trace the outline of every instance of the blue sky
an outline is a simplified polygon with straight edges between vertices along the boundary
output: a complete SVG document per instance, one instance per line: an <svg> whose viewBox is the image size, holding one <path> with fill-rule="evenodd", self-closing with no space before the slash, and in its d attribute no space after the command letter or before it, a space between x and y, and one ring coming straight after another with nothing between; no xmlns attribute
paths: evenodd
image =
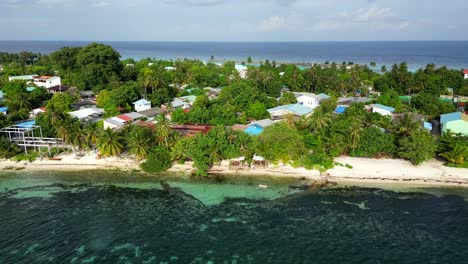
<svg viewBox="0 0 468 264"><path fill-rule="evenodd" d="M468 40L468 1L463 0L307 0L0 0L0 40L58 40L177 41L295 41L422 40Z"/></svg>

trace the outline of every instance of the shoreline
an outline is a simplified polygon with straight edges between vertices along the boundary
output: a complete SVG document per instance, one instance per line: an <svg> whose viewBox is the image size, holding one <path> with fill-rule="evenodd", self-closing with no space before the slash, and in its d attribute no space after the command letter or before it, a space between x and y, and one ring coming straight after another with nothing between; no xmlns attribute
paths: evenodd
<svg viewBox="0 0 468 264"><path fill-rule="evenodd" d="M339 184L370 184L384 187L390 185L421 186L444 187L468 187L468 169L447 167L441 162L436 160L430 160L419 166L414 166L408 161L396 159L375 159L347 157L343 156L335 159L334 161L349 167L337 166L323 174L316 170L308 170L281 164L250 168L246 166L235 169L229 168L228 160L214 166L209 170L209 175L250 176L262 176L287 178L310 181L327 181ZM72 154L60 155L61 160L37 160L32 162L26 161L19 162L8 160L0 160L0 170L6 172L25 171L29 172L42 171L87 171L92 170L127 171L141 171L139 161L128 158L108 158L96 159L95 154L89 153L82 157L76 157ZM183 164L174 164L165 174L191 175L193 171L192 162Z"/></svg>

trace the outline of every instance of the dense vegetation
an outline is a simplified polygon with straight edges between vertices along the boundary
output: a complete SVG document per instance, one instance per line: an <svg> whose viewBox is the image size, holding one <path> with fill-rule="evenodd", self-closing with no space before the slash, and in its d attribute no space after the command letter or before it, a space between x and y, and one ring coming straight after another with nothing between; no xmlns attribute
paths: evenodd
<svg viewBox="0 0 468 264"><path fill-rule="evenodd" d="M327 63L322 65L317 64L307 69L266 61L257 66L249 66L245 78L241 78L232 61L220 65L194 60L163 61L148 58L138 61L131 59L120 60L120 55L109 46L95 43L83 47L65 47L49 55L24 52L18 54L0 53L0 64L5 65L0 80L0 86L5 94L5 104L9 109L8 117L0 115L0 124L3 128L15 121L26 119L32 109L46 105L46 113L38 116L36 123L42 127L45 136L59 137L79 151L97 148L102 156L115 156L127 152L142 160L148 158L142 167L148 171L158 171L166 169L168 156L174 161L193 160L199 175L204 175L211 166L223 160L243 156L250 162L254 154L263 156L270 162L283 162L308 168L327 169L333 167L333 158L343 154L362 157L401 157L417 164L435 156L443 159L453 166L468 166L468 139L459 135L448 134L438 138L423 130L410 114L393 123L387 118L365 111L363 104L354 104L342 115L333 114L337 98L343 96L363 96L374 97L376 102L394 107L401 113L421 113L430 119L445 113L457 111L453 103L439 100L441 94L450 94L449 87L453 89L453 95L468 96L468 83L459 71L431 64L413 73L409 71L406 64L395 65L389 70L383 67L381 72L375 72L365 65ZM100 124L84 124L70 118L67 112L79 99L79 90L92 90L97 95L97 104L106 110L106 117L132 111L132 102L146 96L154 105L169 104L175 96L194 95L198 97L189 113L179 109L172 112L172 123L210 124L217 126L206 135L199 134L194 137L182 138L172 132L169 121L161 116L153 129L137 126L129 126L120 131L102 130ZM332 98L321 105L310 117L301 119L289 118L268 128L258 137L252 137L225 127L269 117L268 108L297 102L295 96L289 92L282 92L283 87L292 92L328 93ZM8 75L36 74L61 75L63 84L78 87L65 93L51 96L43 87L28 93L24 82L8 82ZM204 87L219 87L221 91L216 99L208 99ZM7 157L14 155L17 150L2 143L0 156ZM413 95L409 103L401 102L400 95Z"/></svg>

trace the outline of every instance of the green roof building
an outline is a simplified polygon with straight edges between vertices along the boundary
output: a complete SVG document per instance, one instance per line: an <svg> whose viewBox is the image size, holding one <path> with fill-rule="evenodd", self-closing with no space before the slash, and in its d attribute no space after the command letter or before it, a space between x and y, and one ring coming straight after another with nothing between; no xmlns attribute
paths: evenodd
<svg viewBox="0 0 468 264"><path fill-rule="evenodd" d="M453 113L452 113L441 115L442 134L446 133L449 129L452 133L460 133L463 135L468 136L468 115L465 114L460 112L455 112Z"/></svg>

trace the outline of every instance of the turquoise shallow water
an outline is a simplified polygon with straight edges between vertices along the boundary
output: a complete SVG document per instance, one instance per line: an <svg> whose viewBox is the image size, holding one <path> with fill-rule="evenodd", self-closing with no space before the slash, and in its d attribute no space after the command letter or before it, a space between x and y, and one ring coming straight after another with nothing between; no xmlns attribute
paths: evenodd
<svg viewBox="0 0 468 264"><path fill-rule="evenodd" d="M468 201L463 197L465 190L432 189L433 194L418 192L396 192L365 188L331 188L301 192L288 187L294 181L263 178L225 179L223 183L213 180L200 180L165 178L174 189L167 193L159 184L160 177L149 177L133 174L93 172L53 173L18 172L14 174L0 174L0 263L381 263L465 263L468 258ZM265 190L257 188L259 182L270 187Z"/></svg>

